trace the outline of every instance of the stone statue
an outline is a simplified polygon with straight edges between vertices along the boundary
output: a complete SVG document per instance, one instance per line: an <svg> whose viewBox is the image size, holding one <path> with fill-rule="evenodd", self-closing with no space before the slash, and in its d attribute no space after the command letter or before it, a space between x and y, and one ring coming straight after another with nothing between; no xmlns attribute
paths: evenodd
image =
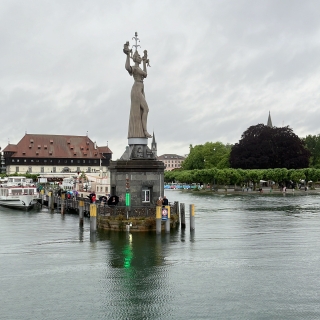
<svg viewBox="0 0 320 320"><path fill-rule="evenodd" d="M132 49L129 49L129 42L127 41L124 45L123 52L127 55L126 59L125 68L128 72L134 79L134 83L132 87L131 94L131 107L130 112L128 134L128 138L151 138L152 136L148 133L147 128L147 118L149 110L145 97L143 80L147 77L147 66L150 67L149 62L147 55L147 50L144 50L144 55L142 59L137 50L137 41L140 41L137 37L137 33L135 35L136 44L132 46L135 47L135 51L132 56ZM132 67L130 64L130 57L135 64ZM141 62L143 62L143 71L140 67Z"/></svg>

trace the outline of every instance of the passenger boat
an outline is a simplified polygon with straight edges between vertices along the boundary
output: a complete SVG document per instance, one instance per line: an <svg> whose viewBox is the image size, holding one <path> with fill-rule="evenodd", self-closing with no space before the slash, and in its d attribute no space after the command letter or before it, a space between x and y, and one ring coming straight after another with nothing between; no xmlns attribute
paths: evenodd
<svg viewBox="0 0 320 320"><path fill-rule="evenodd" d="M26 177L16 176L8 177L8 181L5 183L0 185L0 205L11 208L20 209L25 209L27 210L32 208L36 204L39 197L36 186L26 179Z"/></svg>

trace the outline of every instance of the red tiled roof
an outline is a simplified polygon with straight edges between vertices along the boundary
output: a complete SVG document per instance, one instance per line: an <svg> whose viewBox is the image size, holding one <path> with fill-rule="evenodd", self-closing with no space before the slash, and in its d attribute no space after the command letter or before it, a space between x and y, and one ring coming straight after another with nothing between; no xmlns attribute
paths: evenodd
<svg viewBox="0 0 320 320"><path fill-rule="evenodd" d="M2 151L5 152L16 152L17 150L17 145L10 144Z"/></svg>
<svg viewBox="0 0 320 320"><path fill-rule="evenodd" d="M9 144L3 151L10 151L16 153L11 157L37 157L41 158L45 157L62 158L96 158L98 159L103 157L101 153L112 153L108 147L97 147L93 141L87 136L78 136L56 135L28 134L24 134L26 135L21 139L17 145Z"/></svg>

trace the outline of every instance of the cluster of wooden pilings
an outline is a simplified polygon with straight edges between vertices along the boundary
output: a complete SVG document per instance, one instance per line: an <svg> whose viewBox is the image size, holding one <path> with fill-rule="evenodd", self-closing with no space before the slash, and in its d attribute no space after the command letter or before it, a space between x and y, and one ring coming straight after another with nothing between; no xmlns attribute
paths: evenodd
<svg viewBox="0 0 320 320"><path fill-rule="evenodd" d="M171 228L175 228L181 224L182 229L186 229L185 214L185 203L175 202L168 206L156 206L152 207L144 206L138 207L114 206L109 206L105 203L91 203L85 198L80 197L69 199L63 194L60 196L54 195L53 192L49 192L48 195L42 193L39 202L42 206L47 206L49 210L58 212L62 214L69 213L74 213L79 215L79 226L83 228L83 223L84 217L90 217L90 231L95 232L97 228L120 231L124 230L129 231L149 231L155 230L158 235L164 230L168 234ZM190 231L195 230L195 214L193 203L190 207Z"/></svg>

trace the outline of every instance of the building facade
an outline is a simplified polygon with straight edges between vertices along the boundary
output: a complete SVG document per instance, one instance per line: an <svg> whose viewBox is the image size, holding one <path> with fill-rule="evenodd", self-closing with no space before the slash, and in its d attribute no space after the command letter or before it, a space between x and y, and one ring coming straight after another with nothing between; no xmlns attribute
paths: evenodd
<svg viewBox="0 0 320 320"><path fill-rule="evenodd" d="M112 157L112 153L108 146L99 147L87 136L53 135L31 134L27 134L16 144L10 144L4 148L2 155L6 174L23 174L28 173L32 174L59 173L77 173L83 172L91 174L97 173L102 177L107 171Z"/></svg>
<svg viewBox="0 0 320 320"><path fill-rule="evenodd" d="M175 154L164 154L158 157L157 156L157 160L162 161L164 164L166 168L165 167L165 171L169 171L180 168L182 163L185 159L185 158L186 157Z"/></svg>

